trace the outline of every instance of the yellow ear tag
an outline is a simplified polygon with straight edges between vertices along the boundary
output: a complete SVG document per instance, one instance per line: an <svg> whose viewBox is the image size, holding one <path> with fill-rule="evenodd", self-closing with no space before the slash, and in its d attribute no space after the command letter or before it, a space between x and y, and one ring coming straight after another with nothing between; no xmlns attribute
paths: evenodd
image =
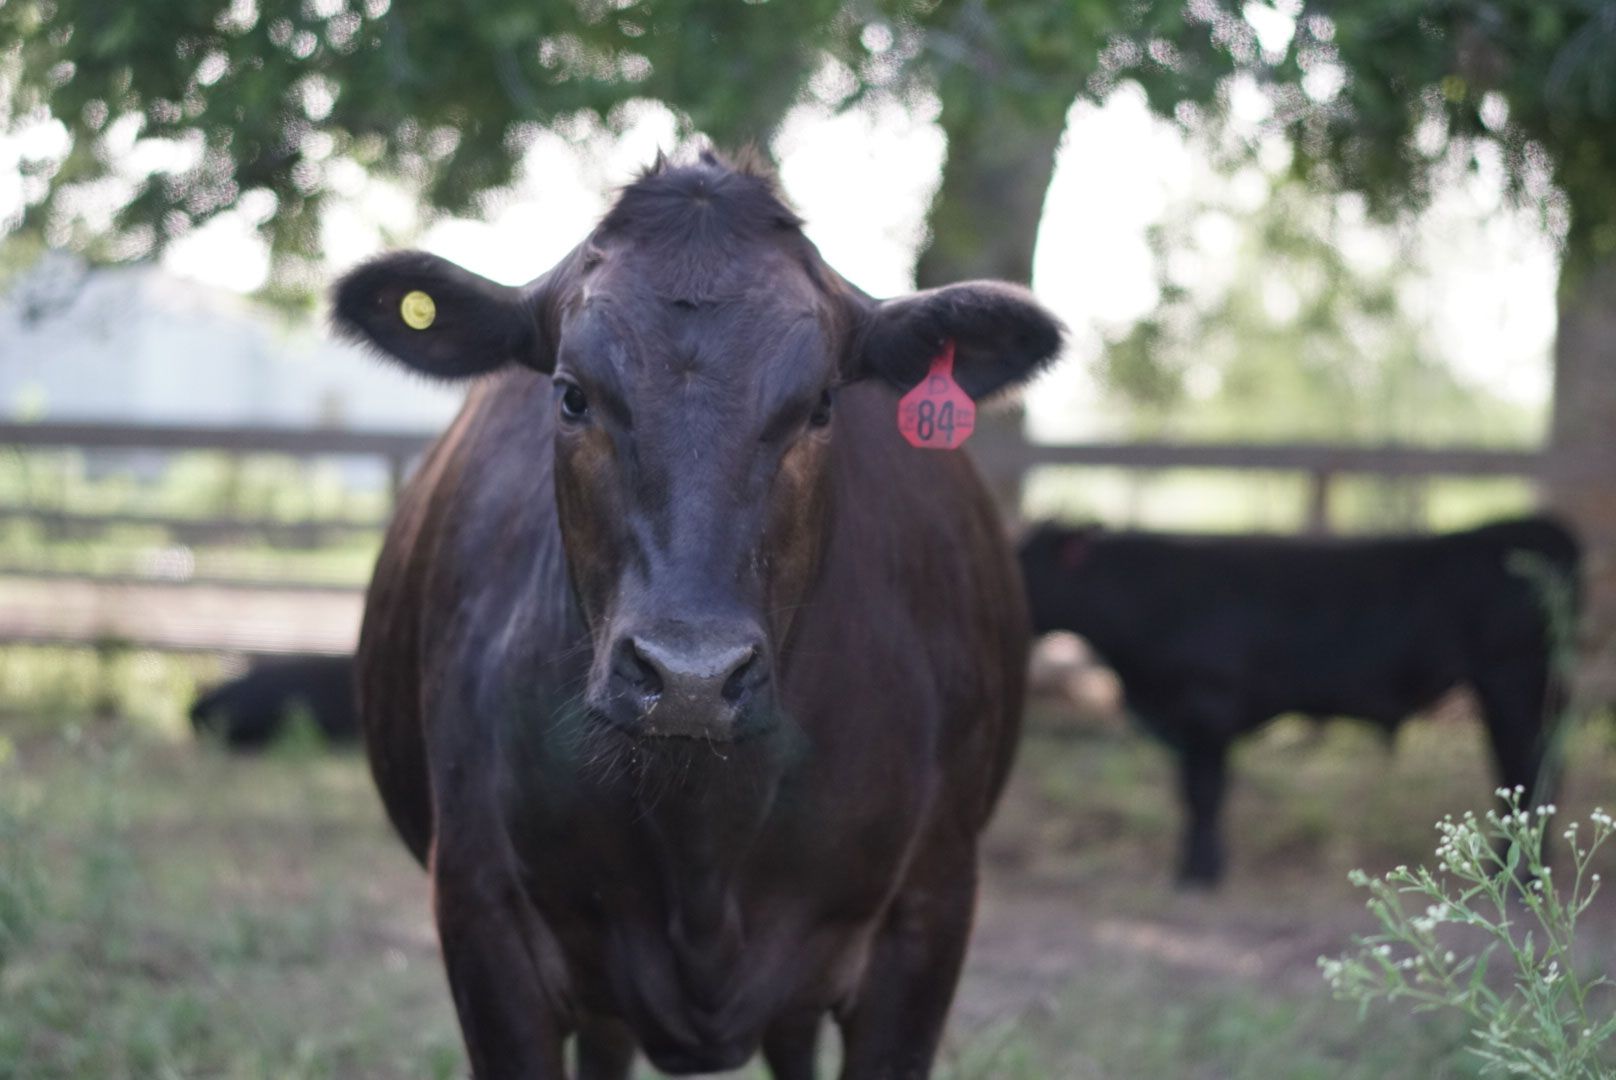
<svg viewBox="0 0 1616 1080"><path fill-rule="evenodd" d="M401 316L406 325L417 330L424 330L432 325L436 316L436 306L430 295L420 290L413 290L403 296L400 307Z"/></svg>

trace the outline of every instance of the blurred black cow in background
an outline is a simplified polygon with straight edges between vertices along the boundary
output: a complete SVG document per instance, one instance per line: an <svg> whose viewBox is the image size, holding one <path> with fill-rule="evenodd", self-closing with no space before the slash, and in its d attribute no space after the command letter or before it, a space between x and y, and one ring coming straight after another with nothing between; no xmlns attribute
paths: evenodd
<svg viewBox="0 0 1616 1080"><path fill-rule="evenodd" d="M354 680L353 656L311 656L267 661L252 668L247 674L212 689L193 704L189 716L196 731L221 738L231 749L250 750L263 748L278 734L297 708L305 709L327 739L334 744L356 743L359 735Z"/></svg>
<svg viewBox="0 0 1616 1080"><path fill-rule="evenodd" d="M1020 554L1037 633L1068 630L1083 636L1118 675L1131 712L1178 753L1187 822L1178 874L1181 883L1212 884L1221 876L1223 858L1217 824L1230 741L1283 713L1360 717L1391 729L1459 684L1468 684L1479 697L1501 784L1526 788L1525 804L1532 803L1551 723L1565 708L1567 689L1556 673L1554 637L1541 569L1570 584L1574 610L1579 559L1577 543L1560 524L1541 518L1506 522L1457 534L1420 538L1314 539L1261 536L1197 537L1042 525L1027 537Z"/></svg>

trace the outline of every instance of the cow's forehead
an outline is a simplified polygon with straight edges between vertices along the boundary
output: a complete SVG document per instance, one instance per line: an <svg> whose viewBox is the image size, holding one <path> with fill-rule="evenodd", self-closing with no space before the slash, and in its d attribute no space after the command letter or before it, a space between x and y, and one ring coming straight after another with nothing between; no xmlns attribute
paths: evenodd
<svg viewBox="0 0 1616 1080"><path fill-rule="evenodd" d="M566 335L576 358L587 363L580 350L610 355L619 375L642 369L652 375L718 367L740 374L777 361L799 366L821 360L828 363L832 349L829 312L810 275L788 258L739 259L723 268L703 269L700 290L689 287L695 276L687 268L671 273L654 259L638 256L605 260L583 282L573 302Z"/></svg>
<svg viewBox="0 0 1616 1080"><path fill-rule="evenodd" d="M652 318L640 312L628 326L616 321L613 304L596 305L582 317L562 348L568 375L603 383L637 411L660 401L682 403L682 407L722 407L726 412L756 410L764 414L818 395L835 374L835 351L820 321L810 313L778 305L720 303L690 310L667 304Z"/></svg>
<svg viewBox="0 0 1616 1080"><path fill-rule="evenodd" d="M597 250L581 280L585 296L611 296L617 303L653 308L657 304L686 309L750 307L763 317L778 309L813 307L820 298L820 279L805 265L803 248L783 236L761 236L719 244L658 244L621 236Z"/></svg>

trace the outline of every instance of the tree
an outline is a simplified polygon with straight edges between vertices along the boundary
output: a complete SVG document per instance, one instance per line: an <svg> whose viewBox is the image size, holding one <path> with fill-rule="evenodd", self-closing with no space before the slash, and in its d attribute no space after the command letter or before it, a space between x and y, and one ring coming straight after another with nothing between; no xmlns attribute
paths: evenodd
<svg viewBox="0 0 1616 1080"><path fill-rule="evenodd" d="M0 124L13 129L50 116L69 134L66 154L28 162L30 200L20 228L105 259L141 258L219 212L267 194L272 210L260 216L283 284L319 253L318 216L342 167L404 178L437 210L474 213L481 196L510 183L525 147L540 128L590 115L610 125L627 99L653 97L682 110L690 127L725 143L769 139L826 46L841 0L741 3L498 0L478 5L391 4L384 0L183 0L152 6L113 0L10 0L0 10ZM154 172L131 175L126 159L137 138L170 151Z"/></svg>
<svg viewBox="0 0 1616 1080"><path fill-rule="evenodd" d="M1347 253L1346 232L1365 227L1355 216L1344 221L1337 201L1290 179L1278 179L1255 209L1241 209L1232 199L1201 196L1152 231L1163 297L1154 311L1105 343L1097 369L1100 385L1130 419L1133 437L1188 440L1255 439L1424 444L1519 444L1531 436L1530 412L1459 378L1433 350L1423 327L1407 313L1399 296L1405 286L1426 273L1406 245L1391 245L1375 258L1355 262ZM1221 220L1233 238L1209 250L1196 238L1207 220ZM1195 260L1189 272L1173 270L1187 255ZM1213 262L1223 265L1219 274L1206 271Z"/></svg>
<svg viewBox="0 0 1616 1080"><path fill-rule="evenodd" d="M318 253L318 216L338 173L349 164L411 181L434 209L473 212L482 196L510 182L524 147L538 129L589 116L611 125L630 98L654 98L682 113L687 127L725 145L768 141L811 77L831 62L843 77L842 105L881 95L936 94L950 147L929 243L916 272L923 285L967 275L1029 279L1033 243L1067 108L1080 92L1102 92L1123 61L1165 101L1209 93L1228 66L1206 23L1187 22L1174 5L1131 5L1108 0L990 4L982 0L501 0L466 7L345 0L182 0L156 7L113 0L9 0L0 11L0 124L12 129L48 115L67 128L68 151L28 163L31 198L22 228L104 258L141 257L246 198L273 207L261 216L283 276ZM136 138L172 146L168 159L149 175L130 175L123 161ZM1178 52L1106 52L1120 34L1158 42L1173 38ZM105 221L85 207L111 201L119 208Z"/></svg>
<svg viewBox="0 0 1616 1080"><path fill-rule="evenodd" d="M1588 549L1595 642L1616 638L1616 388L1616 2L1597 0L1315 0L1293 7L1294 33L1279 41L1291 24L1283 11L1225 0L1201 0L1239 66L1265 81L1299 176L1328 190L1359 192L1385 218L1419 210L1456 167L1474 166L1481 155L1496 155L1515 196L1542 207L1546 223L1562 244L1548 492L1552 503L1576 521ZM1259 39L1250 20L1267 14L1271 32ZM1187 99L1216 110L1223 92Z"/></svg>
<svg viewBox="0 0 1616 1080"><path fill-rule="evenodd" d="M1156 106L1169 112L1179 100L1209 97L1233 69L1232 56L1215 41L1215 26L1176 3L1137 4L1120 0L1064 0L1054 3L972 0L890 0L878 5L882 18L831 39L829 51L856 75L849 103L874 95L935 94L948 147L941 184L929 215L930 235L917 260L916 280L923 287L976 275L1030 281L1034 244L1068 111L1080 96L1099 101L1124 77L1139 83Z"/></svg>

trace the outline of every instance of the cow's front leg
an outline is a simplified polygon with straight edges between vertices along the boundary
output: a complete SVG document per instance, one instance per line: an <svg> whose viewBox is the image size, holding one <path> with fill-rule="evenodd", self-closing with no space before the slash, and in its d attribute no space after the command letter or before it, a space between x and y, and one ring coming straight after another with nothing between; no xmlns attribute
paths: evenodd
<svg viewBox="0 0 1616 1080"><path fill-rule="evenodd" d="M1228 744L1221 740L1190 740L1180 747L1180 785L1186 820L1177 880L1181 886L1210 887L1219 882L1223 869L1223 854L1219 818L1227 780Z"/></svg>
<svg viewBox="0 0 1616 1080"><path fill-rule="evenodd" d="M1498 782L1508 788L1522 787L1521 805L1529 808L1553 799L1553 776L1544 774L1545 753L1566 710L1568 695L1560 681L1552 676L1553 659L1542 653L1488 665L1474 680L1491 744ZM1546 790L1538 791L1541 780L1551 780Z"/></svg>
<svg viewBox="0 0 1616 1080"><path fill-rule="evenodd" d="M845 1049L841 1080L921 1080L929 1075L962 966L973 918L976 892L974 851L950 863L952 874L931 874L924 883L908 882L896 898L874 943L858 1001L840 1017Z"/></svg>
<svg viewBox="0 0 1616 1080"><path fill-rule="evenodd" d="M1491 743L1498 783L1503 787L1519 791L1519 805L1529 809L1553 801L1561 763L1555 751L1556 733L1562 731L1569 694L1551 670L1554 661L1543 652L1487 666L1474 680ZM1502 839L1494 845L1497 859L1507 864L1510 845ZM1541 857L1548 861L1553 847L1553 830L1546 830Z"/></svg>
<svg viewBox="0 0 1616 1080"><path fill-rule="evenodd" d="M579 1024L577 1035L577 1080L628 1080L632 1071L637 1048L630 1029L622 1022L614 1019L595 1017L586 1019Z"/></svg>
<svg viewBox="0 0 1616 1080"><path fill-rule="evenodd" d="M502 860L486 851L457 857L440 845L432 853L433 906L448 979L475 1079L480 1080L565 1080L562 1047L564 1034L556 1009L544 992L535 952L533 917L512 873Z"/></svg>
<svg viewBox="0 0 1616 1080"><path fill-rule="evenodd" d="M785 1017L774 1022L766 1032L763 1042L763 1054L773 1080L815 1080L821 1012L813 1011Z"/></svg>

